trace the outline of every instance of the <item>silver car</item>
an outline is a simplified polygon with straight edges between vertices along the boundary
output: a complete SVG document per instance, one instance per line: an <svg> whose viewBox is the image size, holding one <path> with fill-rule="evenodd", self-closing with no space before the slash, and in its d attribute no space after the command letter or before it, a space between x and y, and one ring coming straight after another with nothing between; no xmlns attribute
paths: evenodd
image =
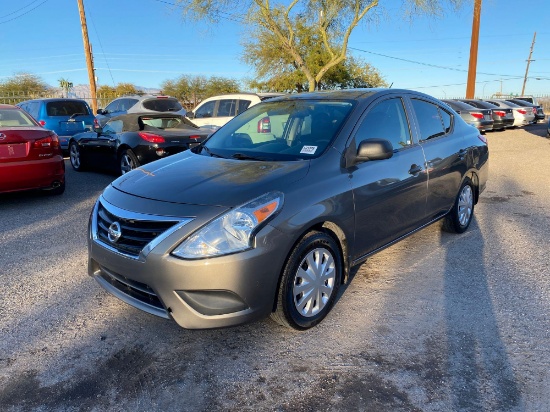
<svg viewBox="0 0 550 412"><path fill-rule="evenodd" d="M186 111L178 100L173 97L161 95L129 95L114 99L103 109L98 109L95 122L96 127L102 127L113 117L129 113L172 113L186 116Z"/></svg>
<svg viewBox="0 0 550 412"><path fill-rule="evenodd" d="M440 101L422 93L395 89L360 89L292 95L271 99L252 107L228 122L196 148L143 166L121 177L107 187L94 206L89 224L89 272L106 290L126 302L149 313L169 319L186 328L216 328L240 324L269 316L282 325L301 330L317 325L329 312L342 284L349 281L350 269L380 250L442 218L444 230L461 233L469 227L480 193L485 189L488 171L488 149L485 138Z"/></svg>

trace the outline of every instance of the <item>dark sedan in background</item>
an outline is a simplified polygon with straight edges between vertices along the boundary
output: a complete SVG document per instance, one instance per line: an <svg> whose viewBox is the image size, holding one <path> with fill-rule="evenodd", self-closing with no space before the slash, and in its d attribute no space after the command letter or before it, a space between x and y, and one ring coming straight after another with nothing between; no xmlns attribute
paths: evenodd
<svg viewBox="0 0 550 412"><path fill-rule="evenodd" d="M506 128L510 128L514 126L514 117L513 110L509 108L500 107L491 103L479 100L469 99L459 99L463 102L480 109L488 109L492 111L493 120L494 122L493 126L493 130L503 130Z"/></svg>
<svg viewBox="0 0 550 412"><path fill-rule="evenodd" d="M462 101L450 100L442 100L460 115L465 121L467 123L475 127L482 132L493 130L494 122L491 109L480 109Z"/></svg>
<svg viewBox="0 0 550 412"><path fill-rule="evenodd" d="M109 292L128 303L151 314L173 320L185 328L214 328L240 324L270 315L279 324L301 330L315 326L330 312L342 283L349 281L350 268L365 261L369 256L442 218L444 230L461 233L468 229L480 194L486 187L489 154L486 139L445 104L423 93L396 89L361 89L295 94L259 103L229 121L199 146L128 173L107 187L94 206L89 227L89 273ZM269 123L268 132L262 126Z"/></svg>
<svg viewBox="0 0 550 412"><path fill-rule="evenodd" d="M87 168L110 169L122 174L126 173L142 165L189 149L197 145L205 139L212 131L199 128L182 115L164 113L160 114L127 114L111 118L103 128L98 128L93 132L80 133L72 137L69 143L69 152L71 165L77 172Z"/></svg>

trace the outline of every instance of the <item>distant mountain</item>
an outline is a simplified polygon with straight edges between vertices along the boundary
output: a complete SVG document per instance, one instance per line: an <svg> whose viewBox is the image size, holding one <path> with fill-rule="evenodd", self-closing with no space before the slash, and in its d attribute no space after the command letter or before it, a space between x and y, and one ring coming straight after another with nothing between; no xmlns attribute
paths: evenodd
<svg viewBox="0 0 550 412"><path fill-rule="evenodd" d="M90 89L89 85L85 84L80 84L73 86L69 94L69 97L85 98L90 97ZM161 90L157 88L150 88L139 86L135 86L138 90L146 94L160 94ZM61 92L61 88L54 88L59 90Z"/></svg>

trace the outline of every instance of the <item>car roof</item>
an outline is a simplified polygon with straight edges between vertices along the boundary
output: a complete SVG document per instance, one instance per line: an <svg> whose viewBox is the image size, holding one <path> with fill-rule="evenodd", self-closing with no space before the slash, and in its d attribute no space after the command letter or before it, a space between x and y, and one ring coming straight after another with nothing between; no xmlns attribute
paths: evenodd
<svg viewBox="0 0 550 412"><path fill-rule="evenodd" d="M21 108L17 106L13 105L5 104L0 104L0 109L8 109L17 110L21 110Z"/></svg>

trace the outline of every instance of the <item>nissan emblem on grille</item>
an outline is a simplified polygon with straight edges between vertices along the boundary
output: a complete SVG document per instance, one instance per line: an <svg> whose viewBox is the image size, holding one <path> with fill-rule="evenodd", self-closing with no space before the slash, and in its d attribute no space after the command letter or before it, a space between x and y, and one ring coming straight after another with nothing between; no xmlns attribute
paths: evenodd
<svg viewBox="0 0 550 412"><path fill-rule="evenodd" d="M121 230L120 224L118 222L114 222L109 226L108 233L108 238L112 243L116 243L122 235Z"/></svg>

